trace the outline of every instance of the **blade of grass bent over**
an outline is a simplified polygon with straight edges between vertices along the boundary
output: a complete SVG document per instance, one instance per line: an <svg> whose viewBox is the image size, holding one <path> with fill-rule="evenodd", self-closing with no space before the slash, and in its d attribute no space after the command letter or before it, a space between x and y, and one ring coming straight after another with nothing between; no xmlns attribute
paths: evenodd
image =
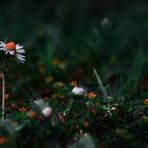
<svg viewBox="0 0 148 148"><path fill-rule="evenodd" d="M106 91L105 87L104 87L99 75L98 74L95 68L93 68L93 70L99 85L102 92L104 96L104 97L108 99L109 97Z"/></svg>

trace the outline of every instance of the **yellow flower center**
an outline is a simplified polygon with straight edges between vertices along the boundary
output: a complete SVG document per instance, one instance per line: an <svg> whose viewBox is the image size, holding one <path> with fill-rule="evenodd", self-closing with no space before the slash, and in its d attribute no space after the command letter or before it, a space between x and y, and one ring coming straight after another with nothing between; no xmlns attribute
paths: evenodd
<svg viewBox="0 0 148 148"><path fill-rule="evenodd" d="M8 43L7 43L5 47L8 49L6 50L13 51L15 52L16 51L16 47L14 42L10 42Z"/></svg>

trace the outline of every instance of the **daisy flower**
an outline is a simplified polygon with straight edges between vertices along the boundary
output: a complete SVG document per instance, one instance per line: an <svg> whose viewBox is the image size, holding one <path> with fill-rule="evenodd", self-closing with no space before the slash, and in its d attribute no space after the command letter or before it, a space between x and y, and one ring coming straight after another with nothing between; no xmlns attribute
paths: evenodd
<svg viewBox="0 0 148 148"><path fill-rule="evenodd" d="M4 54L8 54L12 56L15 56L18 61L22 63L26 62L25 61L25 56L21 54L25 53L25 51L22 45L21 47L19 44L15 44L14 42L7 42L9 43L0 42L0 50L2 50L6 53Z"/></svg>

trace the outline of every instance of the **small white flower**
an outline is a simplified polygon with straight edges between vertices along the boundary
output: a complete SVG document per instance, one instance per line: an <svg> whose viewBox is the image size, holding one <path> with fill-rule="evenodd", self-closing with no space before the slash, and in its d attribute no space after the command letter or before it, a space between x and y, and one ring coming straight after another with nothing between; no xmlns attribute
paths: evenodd
<svg viewBox="0 0 148 148"><path fill-rule="evenodd" d="M0 42L0 50L2 50L6 53L4 54L9 54L16 57L16 58L19 62L24 63L25 61L25 56L23 55L21 55L25 53L25 51L22 45L21 47L19 44L15 44L14 42L7 42L9 43Z"/></svg>
<svg viewBox="0 0 148 148"><path fill-rule="evenodd" d="M102 26L106 25L109 21L109 19L108 18L104 18L101 23Z"/></svg>
<svg viewBox="0 0 148 148"><path fill-rule="evenodd" d="M72 90L72 94L75 95L82 96L84 93L84 89L80 87L74 87Z"/></svg>
<svg viewBox="0 0 148 148"><path fill-rule="evenodd" d="M46 117L50 116L52 112L52 109L50 107L46 107L42 110L42 114Z"/></svg>

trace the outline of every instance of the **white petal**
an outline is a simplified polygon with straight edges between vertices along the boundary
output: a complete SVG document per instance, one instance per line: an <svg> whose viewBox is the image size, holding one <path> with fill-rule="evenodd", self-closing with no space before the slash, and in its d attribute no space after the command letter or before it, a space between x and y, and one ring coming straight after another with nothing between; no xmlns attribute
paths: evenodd
<svg viewBox="0 0 148 148"><path fill-rule="evenodd" d="M5 51L5 54L8 54L8 51Z"/></svg>
<svg viewBox="0 0 148 148"><path fill-rule="evenodd" d="M14 55L15 52L13 51L8 51L10 55Z"/></svg>
<svg viewBox="0 0 148 148"><path fill-rule="evenodd" d="M21 60L25 60L23 58L17 55L16 54L17 59Z"/></svg>
<svg viewBox="0 0 148 148"><path fill-rule="evenodd" d="M6 47L4 45L0 44L0 47Z"/></svg>
<svg viewBox="0 0 148 148"><path fill-rule="evenodd" d="M16 44L16 49L22 49L24 47L19 45L19 44Z"/></svg>
<svg viewBox="0 0 148 148"><path fill-rule="evenodd" d="M0 47L0 50L6 51L8 50L4 47Z"/></svg>
<svg viewBox="0 0 148 148"><path fill-rule="evenodd" d="M25 58L25 56L18 53L17 56L20 58Z"/></svg>
<svg viewBox="0 0 148 148"><path fill-rule="evenodd" d="M25 53L25 50L24 49L21 49L17 50L17 53Z"/></svg>
<svg viewBox="0 0 148 148"><path fill-rule="evenodd" d="M6 44L5 43L1 41L0 43L2 46L6 46Z"/></svg>
<svg viewBox="0 0 148 148"><path fill-rule="evenodd" d="M26 57L20 54L16 54L17 59L20 61L25 61L26 59L24 58Z"/></svg>
<svg viewBox="0 0 148 148"><path fill-rule="evenodd" d="M7 49L5 48L3 48L3 51L7 51Z"/></svg>

